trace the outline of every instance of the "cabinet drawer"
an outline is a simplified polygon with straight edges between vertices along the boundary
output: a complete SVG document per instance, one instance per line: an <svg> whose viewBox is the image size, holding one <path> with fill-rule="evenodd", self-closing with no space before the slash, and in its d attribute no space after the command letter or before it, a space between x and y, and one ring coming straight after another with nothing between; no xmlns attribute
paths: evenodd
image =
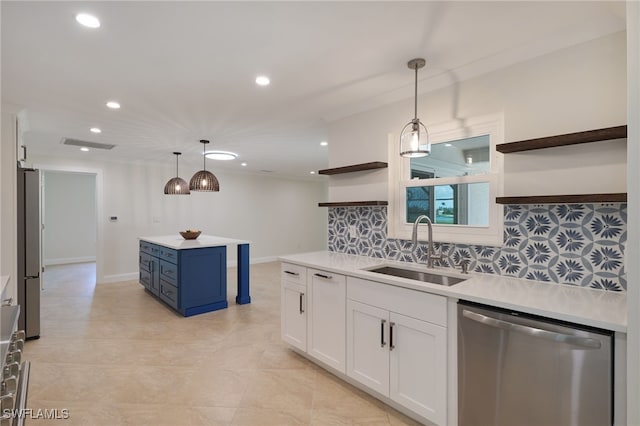
<svg viewBox="0 0 640 426"><path fill-rule="evenodd" d="M411 317L446 327L447 321L447 306L446 297L399 287L358 278L348 277L347 282L347 298L356 301L385 309Z"/></svg>
<svg viewBox="0 0 640 426"><path fill-rule="evenodd" d="M162 300L175 309L178 309L178 288L163 279L160 279L159 284L160 282L159 296Z"/></svg>
<svg viewBox="0 0 640 426"><path fill-rule="evenodd" d="M153 270L153 260L154 258L148 254L143 252L140 252L139 257L139 266L140 270L143 270L148 272L152 272Z"/></svg>
<svg viewBox="0 0 640 426"><path fill-rule="evenodd" d="M160 247L152 243L140 240L139 245L140 252L144 252L151 255L158 256L160 252Z"/></svg>
<svg viewBox="0 0 640 426"><path fill-rule="evenodd" d="M151 290L152 276L151 272L147 271L142 268L140 268L139 275L139 283L144 287L149 290Z"/></svg>
<svg viewBox="0 0 640 426"><path fill-rule="evenodd" d="M177 265L161 259L160 262L160 278L176 286L177 286L178 267Z"/></svg>
<svg viewBox="0 0 640 426"><path fill-rule="evenodd" d="M299 284L306 285L306 280L307 268L302 266L297 265L288 263L281 263L281 271L282 279L288 282Z"/></svg>
<svg viewBox="0 0 640 426"><path fill-rule="evenodd" d="M178 252L177 250L169 249L164 247L160 247L160 251L159 256L160 258L172 263L177 264L178 260Z"/></svg>

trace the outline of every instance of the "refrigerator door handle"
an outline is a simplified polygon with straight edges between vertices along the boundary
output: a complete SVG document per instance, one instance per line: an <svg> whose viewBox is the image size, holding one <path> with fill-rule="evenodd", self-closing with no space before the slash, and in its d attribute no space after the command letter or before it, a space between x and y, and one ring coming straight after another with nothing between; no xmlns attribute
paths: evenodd
<svg viewBox="0 0 640 426"><path fill-rule="evenodd" d="M598 349L602 346L600 340L595 339L569 335L534 327L517 324L501 320L464 309L462 313L463 316L469 319L491 327L526 334L530 336L541 338L547 340L568 344L588 349Z"/></svg>

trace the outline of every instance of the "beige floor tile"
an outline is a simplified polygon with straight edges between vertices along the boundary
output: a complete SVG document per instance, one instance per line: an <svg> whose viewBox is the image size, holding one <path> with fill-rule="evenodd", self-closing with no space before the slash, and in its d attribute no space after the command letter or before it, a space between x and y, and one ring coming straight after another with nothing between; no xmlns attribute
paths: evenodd
<svg viewBox="0 0 640 426"><path fill-rule="evenodd" d="M228 294L229 308L187 318L182 317L152 297L135 281L95 285L94 264L84 264L48 267L42 297L41 339L27 342L24 356L32 361L28 408L68 409L71 417L66 420L29 419L26 424L71 426L166 425L184 426L213 425L413 425L417 423L332 375L290 349L280 338L280 263L275 262L251 266L251 305L235 305L235 269L228 269Z"/></svg>

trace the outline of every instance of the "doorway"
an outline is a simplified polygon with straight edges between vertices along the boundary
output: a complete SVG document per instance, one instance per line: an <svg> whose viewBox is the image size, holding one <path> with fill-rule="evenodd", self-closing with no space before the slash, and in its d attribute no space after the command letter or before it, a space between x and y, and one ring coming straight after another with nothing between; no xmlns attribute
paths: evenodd
<svg viewBox="0 0 640 426"><path fill-rule="evenodd" d="M69 281L68 277L82 271L84 287L90 283L93 287L96 282L97 234L97 219L96 174L88 172L75 172L44 169L42 173L42 263L45 271L44 275L43 286L54 285L59 281Z"/></svg>

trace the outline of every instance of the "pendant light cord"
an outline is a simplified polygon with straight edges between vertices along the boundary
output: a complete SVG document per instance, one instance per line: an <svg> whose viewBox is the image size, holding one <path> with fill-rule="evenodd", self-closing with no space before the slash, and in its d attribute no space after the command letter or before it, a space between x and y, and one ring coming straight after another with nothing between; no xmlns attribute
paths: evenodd
<svg viewBox="0 0 640 426"><path fill-rule="evenodd" d="M178 162L178 160L179 154L176 154L176 177L179 177Z"/></svg>
<svg viewBox="0 0 640 426"><path fill-rule="evenodd" d="M414 120L418 119L417 118L417 86L418 68L418 64L416 64L414 68L415 72L415 76L414 93Z"/></svg>

